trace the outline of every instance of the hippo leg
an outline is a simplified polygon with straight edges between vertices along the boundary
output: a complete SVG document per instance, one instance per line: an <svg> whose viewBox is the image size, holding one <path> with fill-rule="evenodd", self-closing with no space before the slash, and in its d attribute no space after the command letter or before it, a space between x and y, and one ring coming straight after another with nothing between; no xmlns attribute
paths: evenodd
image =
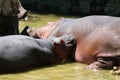
<svg viewBox="0 0 120 80"><path fill-rule="evenodd" d="M92 70L99 69L111 69L113 66L114 63L111 59L113 58L98 58L97 61L94 62L87 66L88 69L94 69Z"/></svg>
<svg viewBox="0 0 120 80"><path fill-rule="evenodd" d="M120 51L118 50L116 50L112 52L105 52L99 53L96 57L96 61L92 63L88 66L87 67L87 68L92 69L111 69L115 66L119 66L120 64L120 53L119 55Z"/></svg>

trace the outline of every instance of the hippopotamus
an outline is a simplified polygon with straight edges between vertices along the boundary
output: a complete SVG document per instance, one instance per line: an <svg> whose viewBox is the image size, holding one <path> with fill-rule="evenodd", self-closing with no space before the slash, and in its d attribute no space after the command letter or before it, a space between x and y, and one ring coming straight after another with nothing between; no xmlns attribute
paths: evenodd
<svg viewBox="0 0 120 80"><path fill-rule="evenodd" d="M63 59L67 56L65 55L71 54L73 47L75 43L74 37L71 35L65 35L61 37L52 38L49 40L36 39L28 36L22 35L10 35L8 36L0 37L0 73L7 72L16 72L23 71L37 67L38 67L50 64L54 64L58 63Z"/></svg>
<svg viewBox="0 0 120 80"><path fill-rule="evenodd" d="M76 42L76 48L73 56L74 56L75 61L89 65L86 67L89 69L110 69L115 66L120 66L120 18L118 17L107 16L95 15L91 15L93 16L80 17L82 18L74 19L64 18L50 24L48 24L45 26L41 28L35 29L27 29L29 36L36 37L41 39L45 39L45 40L49 39L53 37L60 37L66 34L73 34L75 38Z"/></svg>

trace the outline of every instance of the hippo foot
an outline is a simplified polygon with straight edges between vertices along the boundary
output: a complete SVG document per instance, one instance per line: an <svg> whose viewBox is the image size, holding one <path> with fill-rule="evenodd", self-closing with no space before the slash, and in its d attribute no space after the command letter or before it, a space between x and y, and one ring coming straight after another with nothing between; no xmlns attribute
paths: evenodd
<svg viewBox="0 0 120 80"><path fill-rule="evenodd" d="M112 70L109 72L113 75L120 75L120 67L115 66L114 65L113 70Z"/></svg>

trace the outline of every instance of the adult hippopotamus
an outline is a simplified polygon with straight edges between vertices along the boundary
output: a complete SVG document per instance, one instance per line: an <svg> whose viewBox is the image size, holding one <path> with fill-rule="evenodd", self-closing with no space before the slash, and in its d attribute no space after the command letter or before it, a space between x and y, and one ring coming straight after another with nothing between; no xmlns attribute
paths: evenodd
<svg viewBox="0 0 120 80"><path fill-rule="evenodd" d="M29 29L28 31L29 35L33 37L37 37L43 39L48 39L52 37L59 37L65 35L66 33L69 34L73 34L76 40L76 49L74 54L75 58L76 61L82 63L89 64L87 67L87 68L92 69L110 69L114 66L120 66L120 18L116 17L106 16L99 16L93 15L95 16L89 16L77 19L62 19L47 25L45 28L45 26L41 28L37 29Z"/></svg>
<svg viewBox="0 0 120 80"><path fill-rule="evenodd" d="M71 54L73 47L75 43L74 37L71 35L65 35L61 37L48 40L34 39L34 38L22 35L10 35L12 36L8 36L0 37L0 73L7 72L16 72L26 70L37 67L52 63L55 63L62 60L67 55L70 53Z"/></svg>

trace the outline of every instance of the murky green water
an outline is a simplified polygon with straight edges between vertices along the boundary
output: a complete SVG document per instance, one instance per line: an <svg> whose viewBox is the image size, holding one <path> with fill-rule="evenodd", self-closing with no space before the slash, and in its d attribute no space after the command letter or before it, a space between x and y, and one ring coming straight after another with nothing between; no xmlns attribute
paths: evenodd
<svg viewBox="0 0 120 80"><path fill-rule="evenodd" d="M85 69L85 67L86 65L74 62L70 62L68 63L61 63L61 64L49 67L39 68L41 69L32 70L27 72L12 74L4 74L0 75L0 80L120 80L120 75L112 75L108 72L110 71L105 70L93 71ZM32 27L39 27L45 24L49 21L53 21L57 20L60 16L53 15L51 14L45 15L29 14L29 16L30 16L28 21L22 21L21 19L20 24L20 30L22 30L24 26L28 25ZM71 17L73 16L68 16Z"/></svg>

